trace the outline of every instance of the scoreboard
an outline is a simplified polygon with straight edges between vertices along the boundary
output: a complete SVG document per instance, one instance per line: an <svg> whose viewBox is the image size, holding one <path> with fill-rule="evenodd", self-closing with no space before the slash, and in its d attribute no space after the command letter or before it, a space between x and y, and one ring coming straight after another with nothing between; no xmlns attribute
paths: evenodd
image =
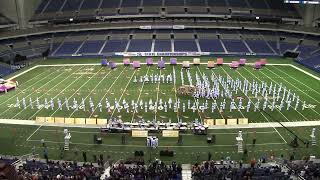
<svg viewBox="0 0 320 180"><path fill-rule="evenodd" d="M297 4L320 4L320 0L284 0L284 3Z"/></svg>

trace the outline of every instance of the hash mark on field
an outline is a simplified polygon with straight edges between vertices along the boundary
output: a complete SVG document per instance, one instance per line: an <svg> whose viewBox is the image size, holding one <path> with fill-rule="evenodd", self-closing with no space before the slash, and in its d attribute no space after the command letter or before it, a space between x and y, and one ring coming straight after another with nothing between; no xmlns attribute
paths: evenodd
<svg viewBox="0 0 320 180"><path fill-rule="evenodd" d="M14 96L13 96L1 103L0 102L0 107L2 105L11 99L18 96L20 94L24 92L26 90L20 90L22 91L18 91L20 92ZM53 73L54 73L54 71L50 73L39 80L35 82L29 86L25 87L28 88L26 87L31 87L38 83L49 76ZM41 72L39 75L42 74ZM31 77L30 81L32 79ZM60 67L59 69L61 69ZM45 70L44 72L46 72Z"/></svg>
<svg viewBox="0 0 320 180"><path fill-rule="evenodd" d="M126 91L126 90L132 79L136 72L135 70L134 73L133 72L127 84L126 85L126 86L121 95L119 99L119 101L120 103L123 96ZM112 118L116 109L115 108L112 112L111 116L109 117Z"/></svg>
<svg viewBox="0 0 320 180"><path fill-rule="evenodd" d="M42 87L46 85L57 78L58 76L59 78L62 74L61 72L61 74L50 80L41 86L39 87ZM5 111L0 114L0 116L7 112L8 110L12 108L13 107L10 107L5 110ZM25 110L23 109L13 117L14 118L15 117L23 111ZM31 93L24 98L27 98L33 94L34 93ZM26 106L28 107L31 105ZM50 76L52 74L51 72Z"/></svg>
<svg viewBox="0 0 320 180"><path fill-rule="evenodd" d="M137 103L139 103L140 98L144 87L145 81L143 81L141 89L140 88L139 92L140 90L138 98L136 102ZM135 116L135 111L134 110L132 117L131 122L132 124ZM146 75L148 75L150 68L150 67L149 65L147 71Z"/></svg>
<svg viewBox="0 0 320 180"><path fill-rule="evenodd" d="M120 73L109 87L105 94L104 95L99 102L100 103L101 103L103 99L107 96L107 94L111 89L115 83L116 83L118 79L122 74L126 68L125 66ZM94 110L90 115L89 118L91 118L93 114L96 110L98 107L96 106Z"/></svg>
<svg viewBox="0 0 320 180"><path fill-rule="evenodd" d="M93 93L91 92L95 92L94 91L100 84L112 71L111 69L107 74L106 72L106 75L101 79L100 80L90 92L84 99L84 101ZM77 111L75 109L69 116L69 118L73 116L72 115Z"/></svg>
<svg viewBox="0 0 320 180"><path fill-rule="evenodd" d="M87 80L79 87L77 91L76 91L68 98L66 99L69 100L76 94L79 89L80 89L85 85L96 75L104 68L102 66L98 71ZM51 117L59 110L58 108L49 116ZM57 95L53 98L53 99L60 95L62 91ZM77 79L71 83L72 84L77 81ZM64 101L62 104L62 107L65 103ZM78 77L80 77L84 76L82 75L80 76Z"/></svg>
<svg viewBox="0 0 320 180"><path fill-rule="evenodd" d="M276 132L277 131L278 134L285 143L287 143L287 142L283 137L274 126L271 126ZM271 125L271 124L268 118L260 111L259 110L260 113L269 123ZM237 71L236 71L242 78L246 79L247 78L243 77L243 75ZM224 69L222 66L223 71L228 74ZM249 84L251 84L250 80L249 82L248 80ZM244 94L245 95L245 94L242 90L241 88L241 90ZM250 99L247 95L246 96L246 97ZM269 100L268 102L271 104Z"/></svg>

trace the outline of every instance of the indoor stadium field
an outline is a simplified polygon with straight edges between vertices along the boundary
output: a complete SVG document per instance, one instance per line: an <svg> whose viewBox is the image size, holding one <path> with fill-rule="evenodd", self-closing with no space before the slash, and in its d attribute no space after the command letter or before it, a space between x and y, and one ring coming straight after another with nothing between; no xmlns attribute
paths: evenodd
<svg viewBox="0 0 320 180"><path fill-rule="evenodd" d="M301 101L306 101L306 108L302 109L302 104L297 110L293 107L288 110L284 109L271 111L271 101L268 101L268 107L266 111L259 110L247 112L246 108L230 111L228 106L223 113L216 109L213 113L205 111L193 113L191 109L186 109L184 113L181 108L176 112L169 109L167 113L162 110L151 110L134 113L132 109L128 113L124 108L119 112L115 109L109 111L103 106L101 113L97 106L93 113L89 107L88 99L92 98L93 102L104 102L106 98L113 102L116 98L119 102L124 99L129 102L133 100L137 102L141 100L149 102L150 98L154 102L161 100L166 101L170 98L174 100L179 99L186 104L189 99L194 100L192 96L187 97L178 94L177 89L182 85L181 78L177 78L176 83L155 83L147 82L143 83L133 82L134 77L150 74L170 74L174 72L178 75L187 70L182 67L182 62L189 60L191 63L193 58L179 57L177 65L172 65L168 62L164 69L159 69L156 63L149 66L144 63L141 68L135 69L131 66L125 66L120 58L113 59L118 63L117 68L113 69L101 65L101 59L52 59L41 62L23 71L12 75L19 83L18 88L1 97L2 107L1 119L15 124L20 122L29 126L24 126L3 125L3 132L9 139L15 137L14 143L4 147L3 151L12 152L15 146L19 147L18 153L23 153L34 146L38 147L43 138L58 158L64 143L63 132L63 124L55 123L41 124L36 122L37 117L58 117L82 119L86 118L95 119L110 119L114 117L120 118L125 122L135 123L143 119L151 119L156 121L177 123L180 121L189 123L197 119L202 122L208 119L230 119L247 118L250 123L256 126L242 126L250 158L262 153L268 156L273 153L286 155L296 152L298 156L303 157L307 151L315 154L319 149L315 147L307 149L305 145L293 151L288 145L294 137L291 131L299 135L303 141L308 141L312 128L319 125L319 93L316 91L319 87L317 74L293 62L289 59L268 59L268 65L257 71L252 64L248 64L238 69L231 69L228 63L236 58L225 58L226 64L209 69L207 63L211 58L202 57L200 65L191 64L189 70L193 77L198 73L244 80L271 83L285 86L301 98ZM241 159L243 155L238 155L235 137L241 126L237 127L225 125L209 130L210 134L215 134L217 139L215 145L207 145L206 136L192 135L191 131L183 135L183 145L177 145L177 138L161 138L158 150L169 148L175 150L178 162L185 163L200 158L206 158L209 151L217 158L230 156L236 159ZM121 145L121 136L117 134L102 134L104 144L103 146L93 145L92 136L99 133L99 127L92 124L87 124L86 128L72 128L72 142L78 149L90 149L89 152L110 155L114 152L120 157L131 157L135 150L147 150L144 138L136 138L128 137L128 144ZM68 109L64 106L62 110L56 107L52 111L51 107L38 109L30 106L30 97L35 105L37 97L43 107L45 99L69 99L71 104L74 98L80 103L83 98L86 102L87 110ZM240 89L237 96L244 97L243 103L246 104L249 99L254 103L263 98L261 94L256 97L250 93L246 95ZM26 107L16 107L17 99L27 99ZM63 157L69 160L74 159L74 154L67 152ZM74 124L65 124L65 126L82 126L81 121ZM252 140L255 133L258 140L257 144L253 145ZM278 122L287 123L288 130L280 126ZM254 63L257 58L249 58L247 63ZM145 63L145 58L132 58L138 60ZM207 98L202 98L199 103L204 102ZM152 152L152 157L156 156L157 152ZM46 127L46 125L53 126L59 127ZM37 150L42 151L40 146Z"/></svg>
<svg viewBox="0 0 320 180"><path fill-rule="evenodd" d="M320 40L320 0L103 0L0 0L0 179L27 180L35 179L116 180L234 180L258 179L291 180L313 180L320 179Z"/></svg>

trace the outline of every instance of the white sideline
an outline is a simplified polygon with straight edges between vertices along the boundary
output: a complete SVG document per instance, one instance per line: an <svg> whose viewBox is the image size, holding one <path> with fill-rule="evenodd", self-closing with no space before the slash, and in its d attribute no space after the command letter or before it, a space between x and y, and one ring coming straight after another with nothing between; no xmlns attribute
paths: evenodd
<svg viewBox="0 0 320 180"><path fill-rule="evenodd" d="M45 126L62 127L71 127L92 128L99 128L104 127L106 126L100 125L74 125L60 124L36 123L36 121L32 120L28 120L8 119L0 119L0 124L7 124L24 125L28 125L37 126L41 125ZM264 123L250 123L247 125L228 125L210 126L209 129L240 129L259 128L269 128L273 127L280 128L282 127L280 123L276 122L268 122ZM291 122L285 121L287 122L280 122L286 127L299 127L316 126L320 126L320 121L299 121Z"/></svg>
<svg viewBox="0 0 320 180"><path fill-rule="evenodd" d="M36 68L41 67L47 67L64 66L84 66L89 65L87 66L102 65L99 63L89 63L87 64L60 64L42 65L37 65L22 72L12 77L7 79L7 80L11 80L16 78ZM277 66L289 66L298 70L301 72L302 72L317 80L320 80L320 77L318 77L300 68L295 66L296 65L288 64L277 64L271 63L266 65ZM115 63L118 65L122 65L124 63ZM247 63L245 64L251 65L255 64L253 63ZM140 64L144 65L147 63L141 63ZM232 64L230 63L222 63L225 64ZM183 63L176 63L180 65ZM206 63L199 63L202 64L208 64ZM168 64L170 63L165 63Z"/></svg>

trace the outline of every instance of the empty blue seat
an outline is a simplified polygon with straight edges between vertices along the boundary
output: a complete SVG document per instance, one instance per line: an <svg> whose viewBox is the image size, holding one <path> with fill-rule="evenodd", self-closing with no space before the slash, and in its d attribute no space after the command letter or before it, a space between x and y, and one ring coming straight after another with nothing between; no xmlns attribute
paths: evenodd
<svg viewBox="0 0 320 180"><path fill-rule="evenodd" d="M220 41L217 39L199 39L199 44L202 52L225 52Z"/></svg>
<svg viewBox="0 0 320 180"><path fill-rule="evenodd" d="M79 51L78 54L98 54L105 41L86 41L82 46Z"/></svg>
<svg viewBox="0 0 320 180"><path fill-rule="evenodd" d="M118 0L103 0L103 1L100 7L100 8L104 9L102 8L118 8L119 6L120 1Z"/></svg>
<svg viewBox="0 0 320 180"><path fill-rule="evenodd" d="M144 0L143 2L143 6L162 6L162 1L158 0Z"/></svg>
<svg viewBox="0 0 320 180"><path fill-rule="evenodd" d="M150 52L151 50L152 40L148 39L135 39L131 40L131 41L127 51L130 52Z"/></svg>
<svg viewBox="0 0 320 180"><path fill-rule="evenodd" d="M59 48L55 54L56 55L70 55L74 54L82 43L82 41L77 41L79 42L64 42L62 46Z"/></svg>
<svg viewBox="0 0 320 180"><path fill-rule="evenodd" d="M165 0L165 6L184 6L184 0Z"/></svg>
<svg viewBox="0 0 320 180"><path fill-rule="evenodd" d="M250 48L253 52L259 54L259 53L264 54L272 54L274 53L266 43L264 40L246 40L246 42Z"/></svg>
<svg viewBox="0 0 320 180"><path fill-rule="evenodd" d="M197 46L195 42L195 40L191 39L193 40L182 40L178 39L180 40L175 40L174 43L174 51L179 52L196 52L198 51Z"/></svg>
<svg viewBox="0 0 320 180"><path fill-rule="evenodd" d="M100 3L100 0L84 0L83 5L82 3L81 9L97 9Z"/></svg>
<svg viewBox="0 0 320 180"><path fill-rule="evenodd" d="M289 43L285 42L281 42L280 45L280 49L281 53L283 53L288 50L294 50L297 46L297 44Z"/></svg>
<svg viewBox="0 0 320 180"><path fill-rule="evenodd" d="M249 51L247 47L245 45L241 40L222 40L228 52L246 53L249 53Z"/></svg>
<svg viewBox="0 0 320 180"><path fill-rule="evenodd" d="M311 55L309 54L317 49L319 48L315 46L304 45L300 45L297 50L299 53L300 51L299 57L303 58L309 56L307 55Z"/></svg>
<svg viewBox="0 0 320 180"><path fill-rule="evenodd" d="M171 40L155 40L154 51L157 52L171 52Z"/></svg>
<svg viewBox="0 0 320 180"><path fill-rule="evenodd" d="M62 6L64 2L64 0L51 0L49 4L45 10L45 12L58 12Z"/></svg>
<svg viewBox="0 0 320 180"><path fill-rule="evenodd" d="M122 3L122 5L120 6L125 7L136 7L140 6L141 0L123 0Z"/></svg>
<svg viewBox="0 0 320 180"><path fill-rule="evenodd" d="M82 1L83 0L67 0L62 10L63 11L73 11L78 10L79 7Z"/></svg>
<svg viewBox="0 0 320 180"><path fill-rule="evenodd" d="M128 40L108 40L102 52L104 53L111 52L124 52L127 44L128 42Z"/></svg>

